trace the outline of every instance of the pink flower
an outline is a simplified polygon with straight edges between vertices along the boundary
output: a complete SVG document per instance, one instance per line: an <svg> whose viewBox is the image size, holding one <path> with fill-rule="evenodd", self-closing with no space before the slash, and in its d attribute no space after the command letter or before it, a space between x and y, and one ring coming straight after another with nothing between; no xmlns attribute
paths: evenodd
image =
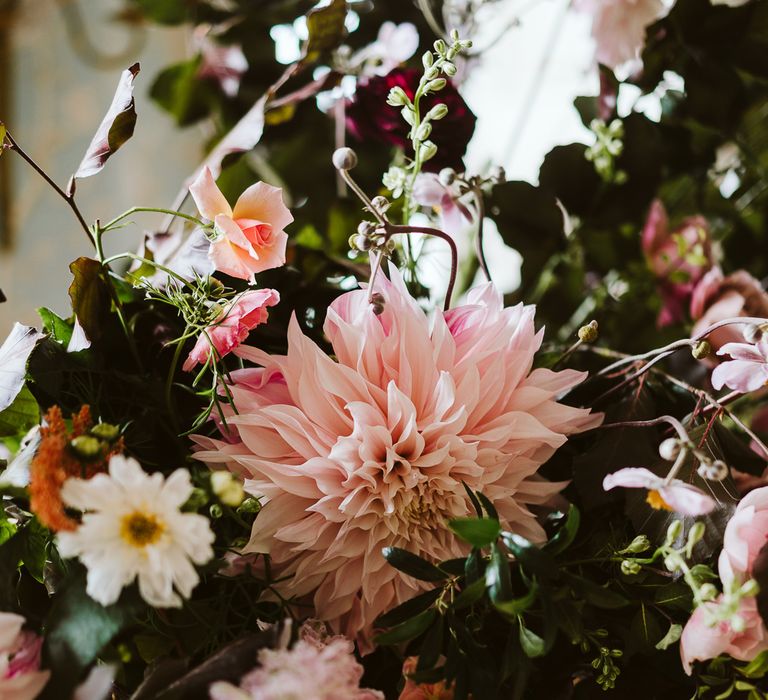
<svg viewBox="0 0 768 700"><path fill-rule="evenodd" d="M633 488L643 488L649 490L647 501L653 508L667 510L690 516L702 515L711 512L716 504L715 500L696 487L677 479L669 481L658 476L646 468L625 468L605 477L603 483L604 490L610 490L616 487Z"/></svg>
<svg viewBox="0 0 768 700"><path fill-rule="evenodd" d="M680 641L680 651L684 669L687 674L691 674L693 662L712 659L722 654L727 654L740 661L749 661L768 648L768 632L757 609L756 599L752 598L744 598L740 601L738 613L744 624L743 631L735 631L728 622L720 622L713 626L707 625L705 606L718 604L722 596L712 603L705 603L696 608L684 629Z"/></svg>
<svg viewBox="0 0 768 700"><path fill-rule="evenodd" d="M642 234L642 247L650 268L657 278L663 306L658 318L658 326L662 327L683 321L695 286L713 265L713 254L707 221L699 216L687 218L674 230L670 231L666 211L660 200L653 200Z"/></svg>
<svg viewBox="0 0 768 700"><path fill-rule="evenodd" d="M340 636L328 638L314 630L307 631L305 626L300 633L302 638L290 649L262 649L258 656L260 666L242 679L239 688L224 682L214 683L210 689L210 700L284 700L288 698L300 698L310 700L384 700L384 695L378 691L359 688L364 668L358 663L353 654L354 648L352 642Z"/></svg>
<svg viewBox="0 0 768 700"><path fill-rule="evenodd" d="M768 542L768 486L754 490L747 494L739 503L725 530L722 551L718 562L720 576L724 583L734 580L741 583L750 578L754 562L761 550Z"/></svg>
<svg viewBox="0 0 768 700"><path fill-rule="evenodd" d="M239 412L227 420L239 440L234 443L200 437L198 458L244 475L246 491L264 496L265 504L255 521L251 539L243 552L269 552L285 596L312 596L316 615L369 650L373 621L380 614L430 586L402 574L386 563L381 551L386 546L401 546L435 561L463 555L467 551L445 526L445 520L473 512L462 483L494 501L504 526L540 543L546 535L527 505L541 503L563 486L538 479L537 470L571 434L596 426L602 417L556 402L557 397L583 380L585 373L531 368L543 334L534 330L534 307L504 308L501 294L490 284L470 291L467 304L436 316L433 324L407 291L396 269L391 282L381 276L378 291L386 298L382 315L374 314L364 289L344 294L330 306L324 329L333 347L334 360L301 333L295 318L289 326L287 356L273 356L254 348L241 347L236 354L265 368L233 373L232 393Z"/></svg>
<svg viewBox="0 0 768 700"><path fill-rule="evenodd" d="M214 222L217 236L210 246L209 255L216 269L229 275L254 282L256 273L282 266L285 262L287 235L283 229L294 220L283 201L281 189L262 182L256 183L243 192L232 209L217 186L209 168L205 166L189 189L201 214Z"/></svg>
<svg viewBox="0 0 768 700"><path fill-rule="evenodd" d="M472 220L472 216L468 209L460 200L460 192L457 185L444 185L436 173L421 173L416 178L413 189L413 198L416 203L426 206L432 206L439 209L442 229L454 237L458 236Z"/></svg>
<svg viewBox="0 0 768 700"><path fill-rule="evenodd" d="M755 344L743 343L727 343L720 348L717 355L728 355L733 359L722 362L712 371L711 382L714 388L720 390L724 385L734 390L746 393L758 390L768 384L768 337L764 336Z"/></svg>
<svg viewBox="0 0 768 700"><path fill-rule="evenodd" d="M418 49L419 41L418 31L415 25L409 22L398 24L389 21L382 23L376 40L351 56L349 60L350 66L362 66L361 75L366 76L384 76L411 58Z"/></svg>
<svg viewBox="0 0 768 700"><path fill-rule="evenodd" d="M415 672L417 668L418 661L418 657L408 657L404 663L402 671L406 679L405 685L398 699L399 700L453 700L454 696L453 686L446 688L444 682L434 683L416 683L406 676Z"/></svg>
<svg viewBox="0 0 768 700"><path fill-rule="evenodd" d="M756 317L768 317L768 296L758 280L745 271L740 270L726 277L719 268L715 267L704 276L694 289L691 299L690 315L695 322L691 335L698 335L716 322L729 318L741 316ZM731 325L716 330L706 338L716 350L728 343L743 341L743 326Z"/></svg>
<svg viewBox="0 0 768 700"><path fill-rule="evenodd" d="M48 671L40 671L40 656L42 639L31 632L21 630L25 621L23 617L12 613L0 612L0 697L18 700L31 700L39 694L47 682L50 674Z"/></svg>
<svg viewBox="0 0 768 700"><path fill-rule="evenodd" d="M183 366L183 371L191 371L197 364L206 363L209 359L213 347L218 357L223 357L237 347L247 338L250 331L268 320L267 308L276 305L280 299L278 292L272 289L248 290L236 297L224 307L214 323L206 329L205 333L201 334Z"/></svg>
<svg viewBox="0 0 768 700"><path fill-rule="evenodd" d="M596 43L596 61L613 69L630 62L638 63L645 43L647 27L667 13L663 0L575 0L574 5L577 10L592 14L592 36Z"/></svg>
<svg viewBox="0 0 768 700"><path fill-rule="evenodd" d="M225 94L231 98L237 95L242 77L248 69L248 63L240 45L236 44L225 45L218 42L213 36L212 28L208 25L199 25L193 33L193 40L200 52L201 62L198 71L198 77L211 79L217 82Z"/></svg>

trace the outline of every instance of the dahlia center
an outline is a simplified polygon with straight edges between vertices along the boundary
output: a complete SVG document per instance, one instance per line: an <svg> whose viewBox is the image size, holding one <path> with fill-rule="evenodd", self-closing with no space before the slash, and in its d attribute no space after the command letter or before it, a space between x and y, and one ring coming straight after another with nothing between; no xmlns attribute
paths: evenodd
<svg viewBox="0 0 768 700"><path fill-rule="evenodd" d="M157 542L162 536L165 530L165 526L162 520L153 514L135 511L124 516L121 521L120 533L123 540L132 546L138 548L143 548Z"/></svg>

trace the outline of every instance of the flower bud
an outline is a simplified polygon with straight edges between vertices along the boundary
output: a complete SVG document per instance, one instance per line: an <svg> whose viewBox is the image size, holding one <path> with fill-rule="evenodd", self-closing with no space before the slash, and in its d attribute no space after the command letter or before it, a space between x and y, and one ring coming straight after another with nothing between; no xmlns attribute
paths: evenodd
<svg viewBox="0 0 768 700"><path fill-rule="evenodd" d="M372 247L372 242L370 238L363 235L357 234L352 236L351 240L352 242L350 247L360 251L365 252L369 251Z"/></svg>
<svg viewBox="0 0 768 700"><path fill-rule="evenodd" d="M460 41L460 35L458 29L454 28L450 30L450 36L451 40L455 43Z"/></svg>
<svg viewBox="0 0 768 700"><path fill-rule="evenodd" d="M235 508L241 504L244 498L244 492L242 484L227 471L215 471L211 473L210 480L212 491L223 504Z"/></svg>
<svg viewBox="0 0 768 700"><path fill-rule="evenodd" d="M376 224L372 222L368 221L361 221L358 225L357 230L358 234L363 236L367 236L372 235L376 228Z"/></svg>
<svg viewBox="0 0 768 700"><path fill-rule="evenodd" d="M206 491L198 487L193 488L191 493L184 505L184 510L189 511L196 511L207 503L209 499Z"/></svg>
<svg viewBox="0 0 768 700"><path fill-rule="evenodd" d="M426 51L422 56L422 64L425 69L429 69L433 65L434 61L434 57L431 51Z"/></svg>
<svg viewBox="0 0 768 700"><path fill-rule="evenodd" d="M335 167L339 170L350 170L357 166L358 160L357 156L354 150L348 147L338 148L333 154L332 161Z"/></svg>
<svg viewBox="0 0 768 700"><path fill-rule="evenodd" d="M733 632L740 633L744 631L746 626L744 619L738 615L733 615L729 620L731 628Z"/></svg>
<svg viewBox="0 0 768 700"><path fill-rule="evenodd" d="M743 331L743 336L747 343L755 344L759 342L768 328L768 324L750 324L745 327Z"/></svg>
<svg viewBox="0 0 768 700"><path fill-rule="evenodd" d="M454 169L449 167L447 167L440 170L438 177L441 183L446 186L450 186L455 182L456 178L456 173Z"/></svg>
<svg viewBox="0 0 768 700"><path fill-rule="evenodd" d="M679 456L681 448L680 442L678 438L668 438L660 443L658 451L661 458L667 461L673 461Z"/></svg>
<svg viewBox="0 0 768 700"><path fill-rule="evenodd" d="M381 213L386 212L390 205L389 201L385 196L379 195L372 199L372 204L374 208Z"/></svg>
<svg viewBox="0 0 768 700"><path fill-rule="evenodd" d="M441 39L439 39L434 42L433 47L436 53L441 56L445 55L446 49L446 43Z"/></svg>
<svg viewBox="0 0 768 700"><path fill-rule="evenodd" d="M587 343L591 343L597 340L598 336L598 325L597 321L593 320L588 324L578 329L578 337L580 341Z"/></svg>
<svg viewBox="0 0 768 700"><path fill-rule="evenodd" d="M729 473L729 467L721 460L716 460L709 462L702 462L696 472L704 479L714 481L721 481L727 477Z"/></svg>
<svg viewBox="0 0 768 700"><path fill-rule="evenodd" d="M687 540L687 546L690 551L703 537L706 529L704 523L700 521L696 521L689 530Z"/></svg>
<svg viewBox="0 0 768 700"><path fill-rule="evenodd" d="M712 600L717 597L718 593L717 588L713 584L709 583L705 583L700 587L699 592L699 596L700 600L704 601L708 601Z"/></svg>
<svg viewBox="0 0 768 700"><path fill-rule="evenodd" d="M103 445L102 441L95 437L85 435L81 435L71 440L70 446L78 456L84 459L93 459L99 457L102 453L103 449Z"/></svg>
<svg viewBox="0 0 768 700"><path fill-rule="evenodd" d="M426 86L426 92L436 92L444 89L447 84L446 79L442 78L437 78L430 81Z"/></svg>
<svg viewBox="0 0 768 700"><path fill-rule="evenodd" d="M694 358L698 360L704 359L710 355L712 351L712 347L710 343L705 340L701 340L695 344L692 348L691 353Z"/></svg>
<svg viewBox="0 0 768 700"><path fill-rule="evenodd" d="M429 120L439 120L444 118L448 113L448 109L447 105L443 103L439 103L430 109L425 118Z"/></svg>
<svg viewBox="0 0 768 700"><path fill-rule="evenodd" d="M416 132L416 139L421 142L426 141L429 137L432 131L432 126L429 122L425 121L420 124Z"/></svg>
<svg viewBox="0 0 768 700"><path fill-rule="evenodd" d="M436 66L432 66L425 72L424 77L424 81L429 81L433 80L438 77L440 73L440 69Z"/></svg>
<svg viewBox="0 0 768 700"><path fill-rule="evenodd" d="M261 508L261 505L258 499L252 497L248 497L243 501L237 509L237 514L255 514L259 512Z"/></svg>
<svg viewBox="0 0 768 700"><path fill-rule="evenodd" d="M371 295L370 299L370 303L373 311L376 316L380 315L383 313L385 305L385 298L380 292L376 292Z"/></svg>
<svg viewBox="0 0 768 700"><path fill-rule="evenodd" d="M386 100L388 105L395 107L407 105L410 101L404 90L400 86L395 86L390 89Z"/></svg>
<svg viewBox="0 0 768 700"><path fill-rule="evenodd" d="M118 427L108 423L99 423L91 428L89 432L92 436L110 443L115 441L120 435L120 431Z"/></svg>
<svg viewBox="0 0 768 700"><path fill-rule="evenodd" d="M651 545L649 538L645 535L642 534L635 537L627 547L620 552L623 553L641 553L648 550Z"/></svg>
<svg viewBox="0 0 768 700"><path fill-rule="evenodd" d="M457 72L457 66L453 63L448 61L443 64L442 68L444 73L450 77L456 76Z"/></svg>
<svg viewBox="0 0 768 700"><path fill-rule="evenodd" d="M224 512L222 508L218 503L215 503L210 506L209 511L210 518L215 520L219 519L223 516Z"/></svg>
<svg viewBox="0 0 768 700"><path fill-rule="evenodd" d="M666 536L666 540L669 544L673 542L678 538L681 533L683 528L683 523L679 520L674 520L669 526L667 530Z"/></svg>
<svg viewBox="0 0 768 700"><path fill-rule="evenodd" d="M760 591L760 587L755 579L750 579L742 585L740 589L740 593L744 596L749 597L753 597L757 595Z"/></svg>
<svg viewBox="0 0 768 700"><path fill-rule="evenodd" d="M641 565L635 561L630 559L626 559L621 562L620 567L622 574L629 576L638 574L642 569Z"/></svg>
<svg viewBox="0 0 768 700"><path fill-rule="evenodd" d="M427 161L433 157L437 152L437 145L428 140L421 143L421 156L423 161Z"/></svg>
<svg viewBox="0 0 768 700"><path fill-rule="evenodd" d="M664 563L665 567L668 571L673 572L677 571L679 567L679 562L677 558L672 556L669 556L664 559Z"/></svg>

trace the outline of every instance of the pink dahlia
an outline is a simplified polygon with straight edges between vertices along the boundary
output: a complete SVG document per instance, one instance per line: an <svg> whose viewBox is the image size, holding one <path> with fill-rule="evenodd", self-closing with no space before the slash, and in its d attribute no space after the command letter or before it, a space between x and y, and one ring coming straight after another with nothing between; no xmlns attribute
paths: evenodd
<svg viewBox="0 0 768 700"><path fill-rule="evenodd" d="M501 294L489 283L470 292L468 302L430 320L407 291L396 270L391 282L382 279L379 289L386 301L382 315L373 314L365 289L342 294L329 308L324 330L333 345L334 360L302 334L294 318L288 330L288 355L276 356L245 346L234 352L262 366L233 373L233 397L239 413L227 419L232 432L227 441L196 438L202 449L197 456L212 465L222 464L245 477L245 489L265 499L244 553L268 552L281 577L283 596L312 596L317 616L368 649L374 619L382 612L414 596L428 585L404 575L386 563L381 548L396 545L437 561L463 555L467 551L445 526L447 519L471 515L472 509L462 483L488 497L498 510L503 526L538 543L546 534L527 506L545 502L563 486L539 479L537 469L573 434L597 425L601 417L557 402L556 397L584 380L584 372L531 368L543 336L534 329L534 307L521 305L504 309Z"/></svg>

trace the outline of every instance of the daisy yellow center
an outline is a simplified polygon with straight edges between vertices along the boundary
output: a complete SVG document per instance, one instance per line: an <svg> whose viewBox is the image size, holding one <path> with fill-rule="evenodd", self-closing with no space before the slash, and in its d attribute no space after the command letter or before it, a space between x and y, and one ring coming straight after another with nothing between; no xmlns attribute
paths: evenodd
<svg viewBox="0 0 768 700"><path fill-rule="evenodd" d="M142 548L157 542L163 534L165 530L165 525L158 517L152 514L139 511L135 511L123 517L121 523L120 533L122 538L133 547Z"/></svg>
<svg viewBox="0 0 768 700"><path fill-rule="evenodd" d="M660 510L673 511L672 507L664 500L659 491L655 490L650 490L647 495L646 501L653 509Z"/></svg>

